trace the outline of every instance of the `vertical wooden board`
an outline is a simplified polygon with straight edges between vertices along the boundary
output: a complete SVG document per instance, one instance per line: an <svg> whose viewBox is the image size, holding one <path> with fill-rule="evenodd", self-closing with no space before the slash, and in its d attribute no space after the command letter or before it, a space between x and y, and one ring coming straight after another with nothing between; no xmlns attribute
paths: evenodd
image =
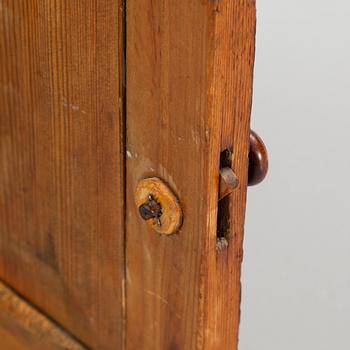
<svg viewBox="0 0 350 350"><path fill-rule="evenodd" d="M5 0L0 2L0 158L0 277L89 346L98 349L113 349L122 347L124 255L123 236L123 157L121 103L121 0L83 1Z"/></svg>
<svg viewBox="0 0 350 350"><path fill-rule="evenodd" d="M243 241L247 183L250 122L252 99L255 44L256 14L255 0L227 0L216 2L214 26L214 43L211 57L212 61L211 88L211 94L209 111L213 119L221 122L220 141L220 151L227 149L232 150L232 167L239 180L239 185L230 196L228 209L229 221L229 228L225 235L228 246L221 250L213 234L209 234L208 250L212 251L216 243L217 249L216 254L207 254L207 264L204 271L208 280L205 301L206 311L205 326L206 332L205 349L237 349L240 314L241 288L240 281L243 252Z"/></svg>
<svg viewBox="0 0 350 350"><path fill-rule="evenodd" d="M127 0L127 49L126 53L127 71L127 211L126 215L127 277L127 306L126 349L196 349L201 333L201 255L204 249L204 242L206 231L206 217L208 213L205 163L208 159L207 153L211 131L208 126L206 93L207 89L207 43L206 39L208 6L201 1ZM179 199L184 215L183 225L178 233L169 236L159 235L140 218L134 200L134 192L140 179L153 176L159 177L167 183Z"/></svg>
<svg viewBox="0 0 350 350"><path fill-rule="evenodd" d="M249 0L194 1L146 0L128 0L127 5L127 210L126 216L127 304L126 349L237 349L240 297L240 276L248 160L248 141L253 69L255 22L255 1ZM138 180L155 175L164 180L178 197L183 210L184 219L182 227L176 234L168 236L159 235L140 219L133 197ZM228 246L218 250L217 239L218 190L220 152L226 148L233 149L232 166L241 183L231 196L227 214L230 219L230 229L225 236Z"/></svg>

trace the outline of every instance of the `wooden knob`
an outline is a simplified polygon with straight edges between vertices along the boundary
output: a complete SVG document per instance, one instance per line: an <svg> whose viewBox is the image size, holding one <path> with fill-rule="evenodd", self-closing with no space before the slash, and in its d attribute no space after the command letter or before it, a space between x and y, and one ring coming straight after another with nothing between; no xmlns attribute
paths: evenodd
<svg viewBox="0 0 350 350"><path fill-rule="evenodd" d="M250 133L250 141L249 160L248 183L249 186L253 186L258 184L263 181L267 174L268 170L268 155L267 150L262 140L255 132L251 130Z"/></svg>

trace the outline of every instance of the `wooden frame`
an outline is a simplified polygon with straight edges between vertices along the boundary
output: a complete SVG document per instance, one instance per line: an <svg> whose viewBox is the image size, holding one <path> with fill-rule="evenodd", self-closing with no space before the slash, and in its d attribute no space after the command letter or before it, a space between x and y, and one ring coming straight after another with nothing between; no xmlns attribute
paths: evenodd
<svg viewBox="0 0 350 350"><path fill-rule="evenodd" d="M10 289L0 281L0 342L2 349L15 350L28 349L28 345L33 349L81 350L86 349L79 342L68 334L57 325L42 314Z"/></svg>
<svg viewBox="0 0 350 350"><path fill-rule="evenodd" d="M127 206L126 239L127 279L126 349L237 349L240 295L240 270L243 253L242 248L248 162L249 126L251 107L255 28L255 1L249 0L196 1L127 0L127 153ZM141 221L133 201L134 191L140 178L160 176L177 194L184 212L183 226L175 235L165 237L157 234ZM218 214L218 184L221 152L226 149L232 151L232 166L239 179L239 185ZM230 228L222 238L217 235L217 216L225 216ZM223 250L218 248L218 238L226 240Z"/></svg>
<svg viewBox="0 0 350 350"><path fill-rule="evenodd" d="M0 278L49 318L60 325L73 335L67 348L80 348L74 337L92 349L149 349L154 350L199 349L212 350L237 349L240 308L240 275L243 252L243 232L248 170L248 157L255 36L255 0L117 0L85 1L3 0L0 9L0 101L1 115L0 214ZM179 201L177 232L167 235L157 232L140 217L135 192L141 180L156 177L169 187L168 194L174 202ZM219 174L223 165L233 170L239 184L232 192L219 201ZM33 348L41 347L34 341L44 321L28 325ZM14 315L7 312L0 324L1 335ZM6 295L10 289L1 285ZM28 326L19 320L20 328Z"/></svg>

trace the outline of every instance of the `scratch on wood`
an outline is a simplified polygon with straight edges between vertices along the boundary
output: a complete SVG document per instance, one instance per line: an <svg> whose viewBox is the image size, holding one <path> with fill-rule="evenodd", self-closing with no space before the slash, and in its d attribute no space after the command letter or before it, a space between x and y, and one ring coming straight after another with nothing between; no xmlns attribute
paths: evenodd
<svg viewBox="0 0 350 350"><path fill-rule="evenodd" d="M167 300L159 295L151 291L147 290L145 290L145 293L158 299L163 302L163 303L167 305L169 304Z"/></svg>

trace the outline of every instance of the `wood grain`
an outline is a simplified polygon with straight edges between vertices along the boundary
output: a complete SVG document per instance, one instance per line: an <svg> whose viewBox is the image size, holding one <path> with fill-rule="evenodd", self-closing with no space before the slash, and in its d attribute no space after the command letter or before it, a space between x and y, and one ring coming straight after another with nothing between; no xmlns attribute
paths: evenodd
<svg viewBox="0 0 350 350"><path fill-rule="evenodd" d="M229 207L229 229L225 235L228 245L225 249L218 250L216 254L206 254L207 261L204 265L204 273L208 281L205 297L206 316L204 323L206 334L204 347L208 349L237 349L240 314L241 288L240 281L243 252L243 242L248 166L249 137L255 45L256 13L255 0L227 0L216 2L214 25L213 52L211 64L212 74L209 108L212 114L212 128L216 123L220 123L220 151L227 149L232 150L232 167L239 180L239 187L231 193ZM209 252L213 251L215 244L215 238L209 229L209 236L207 248ZM213 139L212 157L215 157L216 144ZM210 177L214 177L213 168L209 168Z"/></svg>
<svg viewBox="0 0 350 350"><path fill-rule="evenodd" d="M127 306L126 349L175 349L237 349L240 302L240 276L248 165L249 125L251 106L255 27L255 0L227 0L213 1L127 0L127 213L126 230L127 272ZM177 235L159 236L140 219L132 197L139 179L158 176L167 183L179 199L183 210L183 224ZM233 150L232 167L239 180L239 185L231 195L226 208L229 227L224 237L217 237L217 225L220 153L226 149ZM218 239L221 248L217 249Z"/></svg>
<svg viewBox="0 0 350 350"><path fill-rule="evenodd" d="M122 131L124 127L121 115L121 65L122 49L121 0L84 1L5 0L0 2L0 230L0 277L9 285L88 345L97 349L120 349L123 341L123 293L122 289L124 272L123 216L124 158Z"/></svg>
<svg viewBox="0 0 350 350"><path fill-rule="evenodd" d="M53 349L58 350L83 350L85 348L58 326L51 321L22 299L4 284L0 281L0 349L13 350L45 350Z"/></svg>

